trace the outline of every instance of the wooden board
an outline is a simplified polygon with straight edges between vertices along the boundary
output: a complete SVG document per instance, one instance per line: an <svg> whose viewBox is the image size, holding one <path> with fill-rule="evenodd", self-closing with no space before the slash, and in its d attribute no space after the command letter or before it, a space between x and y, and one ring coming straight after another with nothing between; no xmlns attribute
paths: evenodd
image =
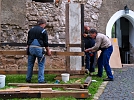
<svg viewBox="0 0 134 100"><path fill-rule="evenodd" d="M84 85L83 85L85 89L87 89L89 85L90 85L92 81L92 77L88 76L85 80Z"/></svg>
<svg viewBox="0 0 134 100"><path fill-rule="evenodd" d="M30 91L34 91L38 92L42 91L51 92L52 90L52 88L37 88L23 87L18 87L16 88L12 88L0 90L0 92L22 92L26 91L26 92Z"/></svg>
<svg viewBox="0 0 134 100"><path fill-rule="evenodd" d="M41 97L43 98L52 97L63 97L61 96L67 97L71 97L77 98L81 99L79 98L83 99L88 98L90 96L88 92L89 91L60 91L58 92L57 90L57 92L43 93L41 93Z"/></svg>
<svg viewBox="0 0 134 100"><path fill-rule="evenodd" d="M26 74L27 72L27 70L22 69L24 70L21 69L20 71L19 69L15 70L10 70L0 69L0 73L5 75L8 74ZM45 69L45 74L52 74L61 75L62 73L66 73L68 72L64 69L56 69L52 70L50 69ZM75 75L79 74L80 76L80 74L84 75L85 73L85 71L83 70L74 70L73 72L73 70L69 72L71 76L72 75ZM39 74L37 73L39 72L34 70L33 73L35 74Z"/></svg>
<svg viewBox="0 0 134 100"><path fill-rule="evenodd" d="M36 91L32 92L0 92L0 98L4 99L3 100L17 98L41 98L41 93L39 92L34 92Z"/></svg>
<svg viewBox="0 0 134 100"><path fill-rule="evenodd" d="M82 99L87 98L91 95L88 94L88 91L59 91L45 92L38 92L32 91L34 92L0 92L0 98L5 99L20 98L51 98L64 96L65 97L71 97L69 96L76 98L84 98Z"/></svg>
<svg viewBox="0 0 134 100"><path fill-rule="evenodd" d="M64 90L69 90L82 91L88 91L88 89L84 89L72 88L64 88Z"/></svg>
<svg viewBox="0 0 134 100"><path fill-rule="evenodd" d="M26 50L0 50L0 55L27 55L26 52ZM52 51L52 55L56 55L67 56L84 56L84 52L66 52L56 51Z"/></svg>
<svg viewBox="0 0 134 100"><path fill-rule="evenodd" d="M31 83L8 83L8 85L13 86L27 87L36 88L51 88L55 87L62 88L81 88L84 86L81 84L45 84Z"/></svg>
<svg viewBox="0 0 134 100"><path fill-rule="evenodd" d="M121 60L120 56L119 45L118 47L118 42L117 38L113 38L111 39L113 46L113 52L110 59L110 64L111 68L122 68Z"/></svg>

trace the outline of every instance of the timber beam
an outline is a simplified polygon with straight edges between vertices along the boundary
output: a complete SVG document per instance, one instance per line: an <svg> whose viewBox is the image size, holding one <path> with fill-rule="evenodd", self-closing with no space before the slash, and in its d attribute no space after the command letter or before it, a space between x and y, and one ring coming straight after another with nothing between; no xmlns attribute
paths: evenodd
<svg viewBox="0 0 134 100"><path fill-rule="evenodd" d="M84 99L89 97L88 91L59 91L45 92L37 92L33 91L35 92L30 91L32 92L28 92L24 91L26 92L0 92L0 98L4 99L19 98L52 98L64 96L65 97L71 97Z"/></svg>
<svg viewBox="0 0 134 100"><path fill-rule="evenodd" d="M0 55L27 55L27 51L25 50L0 50ZM84 56L84 52L66 52L56 51L52 51L52 55L56 55L67 56Z"/></svg>
<svg viewBox="0 0 134 100"><path fill-rule="evenodd" d="M10 70L0 69L0 73L5 75L12 74L25 74L28 72L25 70ZM61 75L63 73L69 73L64 69L60 69L56 70L58 69L53 70L49 69L45 69L45 74L52 74ZM79 71L76 70L72 71L74 70L70 71L69 70L70 75L77 75L81 74L84 75L85 73L85 71L83 70L77 70ZM38 71L33 71L34 74L38 74Z"/></svg>
<svg viewBox="0 0 134 100"><path fill-rule="evenodd" d="M61 88L79 88L79 89L83 87L83 85L81 84L45 84L31 83L8 83L9 86L15 86L24 87L37 88L54 88L52 87Z"/></svg>

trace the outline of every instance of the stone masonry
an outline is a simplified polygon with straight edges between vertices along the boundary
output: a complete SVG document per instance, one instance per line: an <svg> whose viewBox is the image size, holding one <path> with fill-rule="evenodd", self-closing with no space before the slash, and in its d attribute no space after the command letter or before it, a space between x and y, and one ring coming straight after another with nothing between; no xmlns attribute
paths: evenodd
<svg viewBox="0 0 134 100"><path fill-rule="evenodd" d="M36 20L41 17L45 18L47 21L47 26L46 28L48 32L49 36L49 43L52 44L56 43L57 44L65 44L65 36L66 38L65 29L65 4L68 3L67 0L62 0L62 4L57 7L52 3L45 3L35 2L31 0L17 0L14 2L11 0L2 0L1 9L2 16L1 27L1 42L4 43L4 42L11 43L15 42L18 43L26 43L27 39L27 33L30 28L36 24ZM97 24L99 15L99 10L101 6L102 2L102 0L84 0L82 1L76 0L73 1L75 2L71 1L71 3L84 3L84 18L85 24L90 26L92 28L97 28ZM17 56L1 56L0 59L0 68L3 69L25 69L27 64L27 56L21 56L15 55ZM65 68L65 57L53 56L51 57L47 57L46 64L46 68L51 69L61 68ZM17 49L24 49L27 47L11 47L7 45L8 46L3 46L0 48L4 50ZM51 49L56 50L64 51L65 49L66 48L62 48L56 47ZM37 63L34 65L37 66ZM34 68L37 69L37 67Z"/></svg>

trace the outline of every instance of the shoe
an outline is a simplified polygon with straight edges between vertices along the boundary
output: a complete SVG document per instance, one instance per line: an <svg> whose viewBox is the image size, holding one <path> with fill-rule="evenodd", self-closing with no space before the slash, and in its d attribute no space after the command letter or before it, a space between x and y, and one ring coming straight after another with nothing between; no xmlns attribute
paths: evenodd
<svg viewBox="0 0 134 100"><path fill-rule="evenodd" d="M39 82L40 84L44 84L48 82L45 81L43 82Z"/></svg>
<svg viewBox="0 0 134 100"><path fill-rule="evenodd" d="M105 79L102 80L104 81L113 81L113 79L107 78Z"/></svg>
<svg viewBox="0 0 134 100"><path fill-rule="evenodd" d="M26 78L26 82L29 83L31 83L31 80L27 80Z"/></svg>
<svg viewBox="0 0 134 100"><path fill-rule="evenodd" d="M87 68L85 71L85 74L89 74L89 70Z"/></svg>

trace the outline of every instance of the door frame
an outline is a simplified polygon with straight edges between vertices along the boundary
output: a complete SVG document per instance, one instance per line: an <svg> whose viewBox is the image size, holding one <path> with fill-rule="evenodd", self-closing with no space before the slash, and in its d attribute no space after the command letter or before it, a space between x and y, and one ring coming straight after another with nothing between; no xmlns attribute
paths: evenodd
<svg viewBox="0 0 134 100"><path fill-rule="evenodd" d="M112 27L117 20L122 17L124 17L130 21L132 24L134 28L134 12L131 10L130 9L128 15L127 13L126 15L124 10L120 10L116 12L110 19L107 24L106 29L106 35L110 38L112 38L111 35L112 37L111 32L112 34L111 30L112 32Z"/></svg>

